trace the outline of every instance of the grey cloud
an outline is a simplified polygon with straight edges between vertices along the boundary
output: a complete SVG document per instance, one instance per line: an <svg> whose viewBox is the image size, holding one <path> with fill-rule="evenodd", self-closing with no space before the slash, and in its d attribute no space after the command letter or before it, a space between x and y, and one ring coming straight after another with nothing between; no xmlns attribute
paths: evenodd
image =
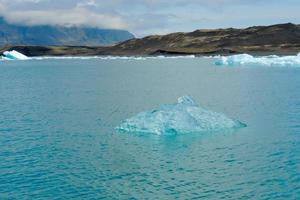
<svg viewBox="0 0 300 200"><path fill-rule="evenodd" d="M267 5L266 1L258 0L167 0L61 0L57 1L53 0L0 0L0 15L4 16L9 22L21 24L34 25L51 24L69 26L75 25L80 26L90 26L102 28L122 29L126 29L141 36L154 33L165 33L173 31L187 31L202 27L220 27L230 24L239 20L239 22L233 25L238 25L242 20L248 21L256 16L255 11L263 5L266 10L265 14L260 14L258 17L267 19L268 10L266 6L279 4L283 2L279 0L269 0ZM241 15L237 18L231 14L236 6L245 7L240 11ZM294 14L290 11L285 13L288 18ZM282 11L279 5L276 11ZM273 21L277 18L272 15Z"/></svg>
<svg viewBox="0 0 300 200"><path fill-rule="evenodd" d="M101 12L87 7L88 6L92 6L91 1L86 1L86 5L80 3L80 1L75 1L61 0L65 3L58 7L54 6L52 7L47 5L52 3L47 0L0 0L0 14L5 17L8 22L19 24L34 25L41 25L45 24L69 26L73 25L84 26L90 26L104 28L120 29L124 29L128 28L127 24L123 19L121 15L116 12L111 12L102 10Z"/></svg>
<svg viewBox="0 0 300 200"><path fill-rule="evenodd" d="M126 24L121 17L109 13L101 14L95 13L85 9L79 8L75 8L71 10L65 10L43 11L20 11L10 12L5 14L7 21L18 24L35 25L42 25L47 24L56 25L71 26L75 25L82 26L90 26L103 28L118 29L124 29L128 28Z"/></svg>

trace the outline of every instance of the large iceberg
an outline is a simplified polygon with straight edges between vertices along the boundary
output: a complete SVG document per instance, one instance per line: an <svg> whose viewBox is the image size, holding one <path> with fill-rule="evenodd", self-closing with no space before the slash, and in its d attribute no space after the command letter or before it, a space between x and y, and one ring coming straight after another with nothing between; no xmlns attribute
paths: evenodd
<svg viewBox="0 0 300 200"><path fill-rule="evenodd" d="M159 135L169 135L185 133L215 132L236 129L246 127L246 124L242 123L239 121L230 119L224 114L211 111L204 109L197 105L191 97L187 96L183 96L178 99L178 103L169 105L164 105L157 109L140 113L133 117L126 120L120 125L116 128L118 131L136 133L151 133Z"/></svg>
<svg viewBox="0 0 300 200"><path fill-rule="evenodd" d="M17 51L13 50L11 51L7 51L3 52L3 54L2 58L6 60L27 60L30 58L25 55Z"/></svg>
<svg viewBox="0 0 300 200"><path fill-rule="evenodd" d="M290 56L274 56L276 55L269 56L265 56L255 57L251 55L247 54L242 54L230 56L218 56L214 57L215 59L215 64L218 65L232 66L239 65L255 65L276 66L285 66L296 67L300 67L300 52L298 55Z"/></svg>

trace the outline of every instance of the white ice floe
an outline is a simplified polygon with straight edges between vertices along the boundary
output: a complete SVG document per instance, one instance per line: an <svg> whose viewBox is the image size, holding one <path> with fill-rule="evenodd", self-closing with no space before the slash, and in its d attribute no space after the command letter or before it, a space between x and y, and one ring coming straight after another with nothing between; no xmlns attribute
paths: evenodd
<svg viewBox="0 0 300 200"><path fill-rule="evenodd" d="M187 59L196 58L196 56L194 55L189 55L185 56L45 56L37 57L33 57L31 58L37 60L56 59L60 60L71 59L86 60L90 59L109 60L139 60L160 59L180 59L182 58Z"/></svg>
<svg viewBox="0 0 300 200"><path fill-rule="evenodd" d="M263 56L255 57L251 55L247 54L243 54L230 56L216 56L214 57L216 66L217 65L231 66L242 65L255 65L276 66L283 66L296 67L300 67L300 52L299 54L292 56L274 56L276 55L268 56Z"/></svg>
<svg viewBox="0 0 300 200"><path fill-rule="evenodd" d="M7 51L3 52L3 54L2 59L7 60L27 60L30 58L25 55L17 51L13 50L11 51Z"/></svg>
<svg viewBox="0 0 300 200"><path fill-rule="evenodd" d="M168 135L188 133L213 132L223 131L231 129L236 129L241 128L247 126L239 121L228 118L225 114L212 111L204 109L197 105L191 97L187 96L183 96L178 99L178 103L169 105L164 105L157 109L140 113L135 116L124 121L120 126L116 127L116 130L127 132L136 133L150 133L160 135Z"/></svg>
<svg viewBox="0 0 300 200"><path fill-rule="evenodd" d="M152 59L159 59L157 60L166 59L189 59L196 58L196 56L195 55L177 56L162 56L164 55L156 56L44 56L30 57L30 58L23 54L14 50L10 51L5 51L3 54L2 59L5 60L26 60L30 59L35 60L67 60L71 59L78 60L88 60L92 59L101 60L122 60L127 61L125 60L131 61L129 60L138 61L142 61Z"/></svg>

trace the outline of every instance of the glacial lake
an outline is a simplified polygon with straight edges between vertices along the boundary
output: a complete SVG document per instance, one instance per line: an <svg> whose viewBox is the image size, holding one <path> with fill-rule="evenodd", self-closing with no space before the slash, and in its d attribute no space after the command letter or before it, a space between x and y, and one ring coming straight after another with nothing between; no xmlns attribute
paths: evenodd
<svg viewBox="0 0 300 200"><path fill-rule="evenodd" d="M46 59L22 61L0 61L0 199L197 199L300 199L300 67L278 67L246 65L242 66L215 66L212 58L159 58L137 59L122 58L98 59L81 59ZM115 128L124 120L140 112L158 107L162 104L175 103L182 95L190 95L200 105L206 109L216 111L247 124L247 127L236 131L226 132L161 136L152 134L140 135L116 132Z"/></svg>

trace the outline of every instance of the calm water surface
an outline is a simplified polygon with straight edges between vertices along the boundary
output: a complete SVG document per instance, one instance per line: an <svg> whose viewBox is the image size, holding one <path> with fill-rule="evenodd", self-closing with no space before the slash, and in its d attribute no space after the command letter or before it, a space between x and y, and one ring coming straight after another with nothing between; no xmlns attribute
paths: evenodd
<svg viewBox="0 0 300 200"><path fill-rule="evenodd" d="M176 199L300 199L300 68L276 67L217 67L212 64L212 60L202 58L183 59L111 60L92 59L88 60L41 60L0 62L0 199ZM176 102L177 98L186 94L191 95L202 107L223 113L248 124L247 128L231 133L214 133L170 136L139 136L115 132L114 127L120 124L122 120L132 116L141 111L148 110L163 104Z"/></svg>

